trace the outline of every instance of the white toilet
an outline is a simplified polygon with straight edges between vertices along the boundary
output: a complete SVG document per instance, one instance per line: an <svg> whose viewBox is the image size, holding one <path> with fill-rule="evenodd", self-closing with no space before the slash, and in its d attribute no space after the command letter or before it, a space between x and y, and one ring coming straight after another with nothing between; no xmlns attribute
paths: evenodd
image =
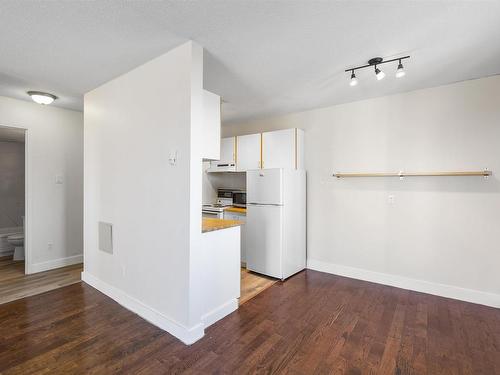
<svg viewBox="0 0 500 375"><path fill-rule="evenodd" d="M14 233L16 234L9 235L6 239L9 244L13 246L14 246L14 250L13 259L15 261L20 261L25 259L24 242L24 233ZM22 217L23 223L23 232L24 230L24 216Z"/></svg>
<svg viewBox="0 0 500 375"><path fill-rule="evenodd" d="M14 234L9 236L6 238L7 242L13 246L14 246L14 251L13 260L16 261L24 260L25 259L24 250L24 234L22 233L17 233L19 234Z"/></svg>

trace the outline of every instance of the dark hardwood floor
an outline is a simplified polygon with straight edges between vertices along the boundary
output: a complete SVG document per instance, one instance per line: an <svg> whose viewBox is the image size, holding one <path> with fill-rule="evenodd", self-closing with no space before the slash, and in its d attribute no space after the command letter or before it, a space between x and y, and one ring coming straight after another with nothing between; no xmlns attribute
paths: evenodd
<svg viewBox="0 0 500 375"><path fill-rule="evenodd" d="M180 373L203 374L219 373L236 374L255 373L328 374L500 374L500 310L307 270L282 283L277 283L244 304L237 311L208 329L204 338L191 346L186 346L168 334L153 326L85 284L79 283L39 295L0 305L0 374L56 373L81 374L165 374Z"/></svg>

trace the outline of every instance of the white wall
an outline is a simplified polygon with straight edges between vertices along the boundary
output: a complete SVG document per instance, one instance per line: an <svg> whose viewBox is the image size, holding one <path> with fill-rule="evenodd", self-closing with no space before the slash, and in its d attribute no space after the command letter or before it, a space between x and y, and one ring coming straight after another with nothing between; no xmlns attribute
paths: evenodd
<svg viewBox="0 0 500 375"><path fill-rule="evenodd" d="M189 42L109 82L85 95L85 249L84 280L187 343L204 335L201 320L203 306L198 296L203 295L200 274L194 271L202 272L199 255L201 230L201 160L202 124L203 50L194 43ZM98 250L98 221L113 223L114 254L109 254ZM177 165L169 165L169 157L172 151L177 151Z"/></svg>
<svg viewBox="0 0 500 375"><path fill-rule="evenodd" d="M223 127L223 137L284 128L298 127L305 129L306 166L308 173L308 263L312 268L496 306L500 306L500 284L498 280L498 267L500 263L500 76L487 78L298 113L241 124L230 124ZM493 170L494 176L486 181L481 177L428 177L408 178L403 181L388 178L344 179L338 180L331 177L332 172L481 170L485 168ZM388 204L388 195L395 195L395 204Z"/></svg>
<svg viewBox="0 0 500 375"><path fill-rule="evenodd" d="M82 213L83 207L83 113L50 106L42 106L35 103L0 97L0 126L6 126L27 129L26 147L27 151L26 171L28 202L26 209L27 223L27 272L35 272L75 262L81 262L83 235ZM57 175L63 176L63 184L57 185L55 181ZM53 246L48 249L49 242Z"/></svg>
<svg viewBox="0 0 500 375"><path fill-rule="evenodd" d="M24 214L25 198L24 194L25 184L24 172L25 162L25 154L24 143L11 141L0 141L0 234L2 228L22 227L22 218Z"/></svg>

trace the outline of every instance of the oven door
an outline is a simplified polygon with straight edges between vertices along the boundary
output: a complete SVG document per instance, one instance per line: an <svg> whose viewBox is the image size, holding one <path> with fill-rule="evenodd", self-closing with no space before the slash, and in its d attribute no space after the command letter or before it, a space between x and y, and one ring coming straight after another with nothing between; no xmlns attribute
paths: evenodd
<svg viewBox="0 0 500 375"><path fill-rule="evenodd" d="M213 211L202 210L202 217L207 218L223 219L223 212L219 212Z"/></svg>

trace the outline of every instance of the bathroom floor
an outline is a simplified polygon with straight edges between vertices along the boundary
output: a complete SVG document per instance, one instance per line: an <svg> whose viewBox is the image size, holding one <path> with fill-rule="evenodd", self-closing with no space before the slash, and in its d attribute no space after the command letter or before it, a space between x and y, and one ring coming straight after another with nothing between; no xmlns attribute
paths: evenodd
<svg viewBox="0 0 500 375"><path fill-rule="evenodd" d="M22 298L35 295L75 283L80 282L83 265L79 264L29 275L24 275L24 269L25 265L23 261L18 261L14 262L11 257L0 257L0 304L5 303Z"/></svg>

